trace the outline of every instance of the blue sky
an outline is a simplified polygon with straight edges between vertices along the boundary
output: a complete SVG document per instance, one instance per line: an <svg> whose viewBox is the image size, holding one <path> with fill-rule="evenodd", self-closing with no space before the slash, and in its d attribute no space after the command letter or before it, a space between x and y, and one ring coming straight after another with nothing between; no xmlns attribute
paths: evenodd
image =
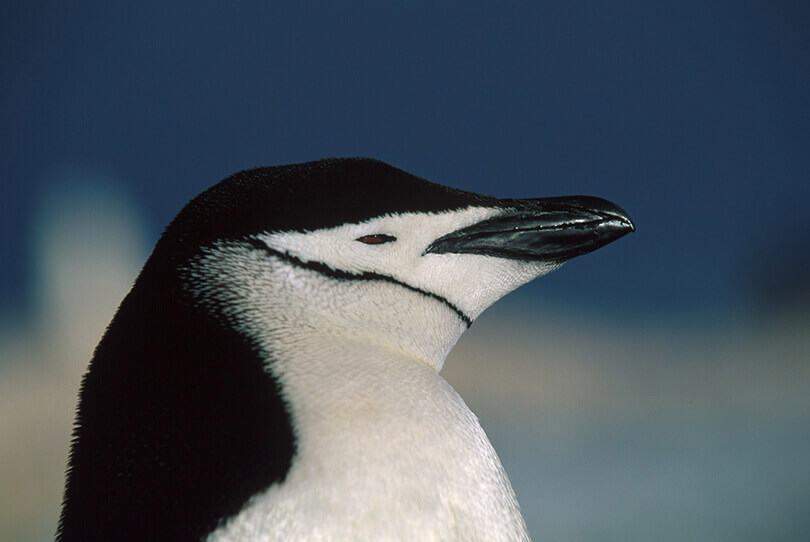
<svg viewBox="0 0 810 542"><path fill-rule="evenodd" d="M0 102L2 167L0 292L5 310L23 306L32 286L29 274L32 215L51 186L85 176L110 178L146 216L153 240L188 198L238 169L338 156L369 155L440 183L500 196L521 197L570 194L595 194L618 202L635 218L638 232L530 286L526 299L568 303L586 310L648 315L725 313L792 297L796 290L810 288L810 221L810 10L805 2L684 2L426 3L281 3L143 2L125 6L93 1L71 5L60 2L29 2L3 6L0 21L1 68Z"/></svg>

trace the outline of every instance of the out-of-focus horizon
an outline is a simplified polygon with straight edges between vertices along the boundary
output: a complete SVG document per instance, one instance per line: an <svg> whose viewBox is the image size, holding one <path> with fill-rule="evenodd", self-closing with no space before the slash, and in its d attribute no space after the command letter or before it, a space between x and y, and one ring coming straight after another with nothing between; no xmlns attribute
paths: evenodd
<svg viewBox="0 0 810 542"><path fill-rule="evenodd" d="M345 155L372 156L439 183L503 197L527 197L580 193L607 197L628 210L639 232L580 259L511 295L484 314L454 349L443 373L480 417L509 473L535 540L805 540L810 534L810 232L810 39L806 32L810 11L798 5L683 4L667 7L634 2L597 8L576 2L518 10L475 3L458 8L411 4L392 10L357 4L280 8L248 3L241 13L227 7L112 7L98 2L76 8L48 2L4 7L1 108L7 129L3 133L0 286L0 540L50 540L56 525L76 392L93 349L165 225L189 198L237 169Z"/></svg>

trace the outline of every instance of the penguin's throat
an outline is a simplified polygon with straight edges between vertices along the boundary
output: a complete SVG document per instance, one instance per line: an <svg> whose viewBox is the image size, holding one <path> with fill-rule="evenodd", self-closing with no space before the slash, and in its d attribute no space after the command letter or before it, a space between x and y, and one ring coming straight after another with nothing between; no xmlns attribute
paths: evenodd
<svg viewBox="0 0 810 542"><path fill-rule="evenodd" d="M389 359L395 362L418 363L427 367L437 373L441 370L449 353L467 327L462 324L450 321L443 326L434 326L432 336L427 338L416 329L409 325L382 325L379 321L375 327L359 326L347 326L345 319L335 318L326 318L316 321L310 320L306 324L273 331L270 335L274 344L279 344L290 340L299 345L309 344L313 351L323 352L344 360L355 360L359 365L369 358L378 359Z"/></svg>

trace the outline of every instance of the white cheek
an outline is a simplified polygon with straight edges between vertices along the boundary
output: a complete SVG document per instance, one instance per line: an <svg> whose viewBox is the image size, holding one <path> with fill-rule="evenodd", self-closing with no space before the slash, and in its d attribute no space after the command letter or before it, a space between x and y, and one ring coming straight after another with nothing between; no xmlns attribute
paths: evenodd
<svg viewBox="0 0 810 542"><path fill-rule="evenodd" d="M423 254L431 242L444 235L499 214L500 209L471 207L466 209L436 214L414 213L381 217L359 224L352 224L311 232L264 233L258 236L268 247L293 256L304 262L319 262L333 269L356 274L373 273L384 275L425 291L441 296L470 317L475 318L494 302L516 288L556 268L558 264L526 262L469 254ZM357 240L360 236L382 233L396 237L396 241L377 245L367 245Z"/></svg>

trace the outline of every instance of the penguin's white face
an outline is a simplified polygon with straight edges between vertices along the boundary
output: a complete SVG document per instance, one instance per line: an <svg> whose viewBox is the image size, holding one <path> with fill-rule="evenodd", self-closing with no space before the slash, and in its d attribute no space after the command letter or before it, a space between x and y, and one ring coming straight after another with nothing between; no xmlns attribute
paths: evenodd
<svg viewBox="0 0 810 542"><path fill-rule="evenodd" d="M344 271L355 275L374 274L392 278L403 284L446 299L471 319L475 319L489 306L507 293L539 276L559 267L559 263L531 262L476 254L426 253L428 247L436 240L445 235L504 213L502 208L469 207L465 209L440 213L409 213L383 216L359 223L308 232L290 232L262 234L256 237L270 248L307 263L312 262L323 264L336 271Z"/></svg>
<svg viewBox="0 0 810 542"><path fill-rule="evenodd" d="M306 232L266 232L251 236L248 240L221 242L203 249L202 255L183 270L186 285L204 303L214 305L228 317L251 329L250 335L295 337L297 333L323 333L339 340L359 341L397 351L440 370L449 351L469 325L483 310L513 289L557 267L561 264L474 254L428 252L430 245L444 236L508 212L500 208L470 207L463 209L438 213L408 213L387 215L360 222Z"/></svg>
<svg viewBox="0 0 810 542"><path fill-rule="evenodd" d="M447 211L392 213L360 221L306 231L267 231L203 246L201 255L184 270L185 282L194 295L240 325L248 326L252 335L283 337L289 341L305 341L314 336L378 346L416 358L439 371L447 354L464 331L490 305L514 289L560 266L566 259L589 252L632 230L632 224L622 211L604 200L580 197L535 200L506 200L491 206L472 205Z"/></svg>

